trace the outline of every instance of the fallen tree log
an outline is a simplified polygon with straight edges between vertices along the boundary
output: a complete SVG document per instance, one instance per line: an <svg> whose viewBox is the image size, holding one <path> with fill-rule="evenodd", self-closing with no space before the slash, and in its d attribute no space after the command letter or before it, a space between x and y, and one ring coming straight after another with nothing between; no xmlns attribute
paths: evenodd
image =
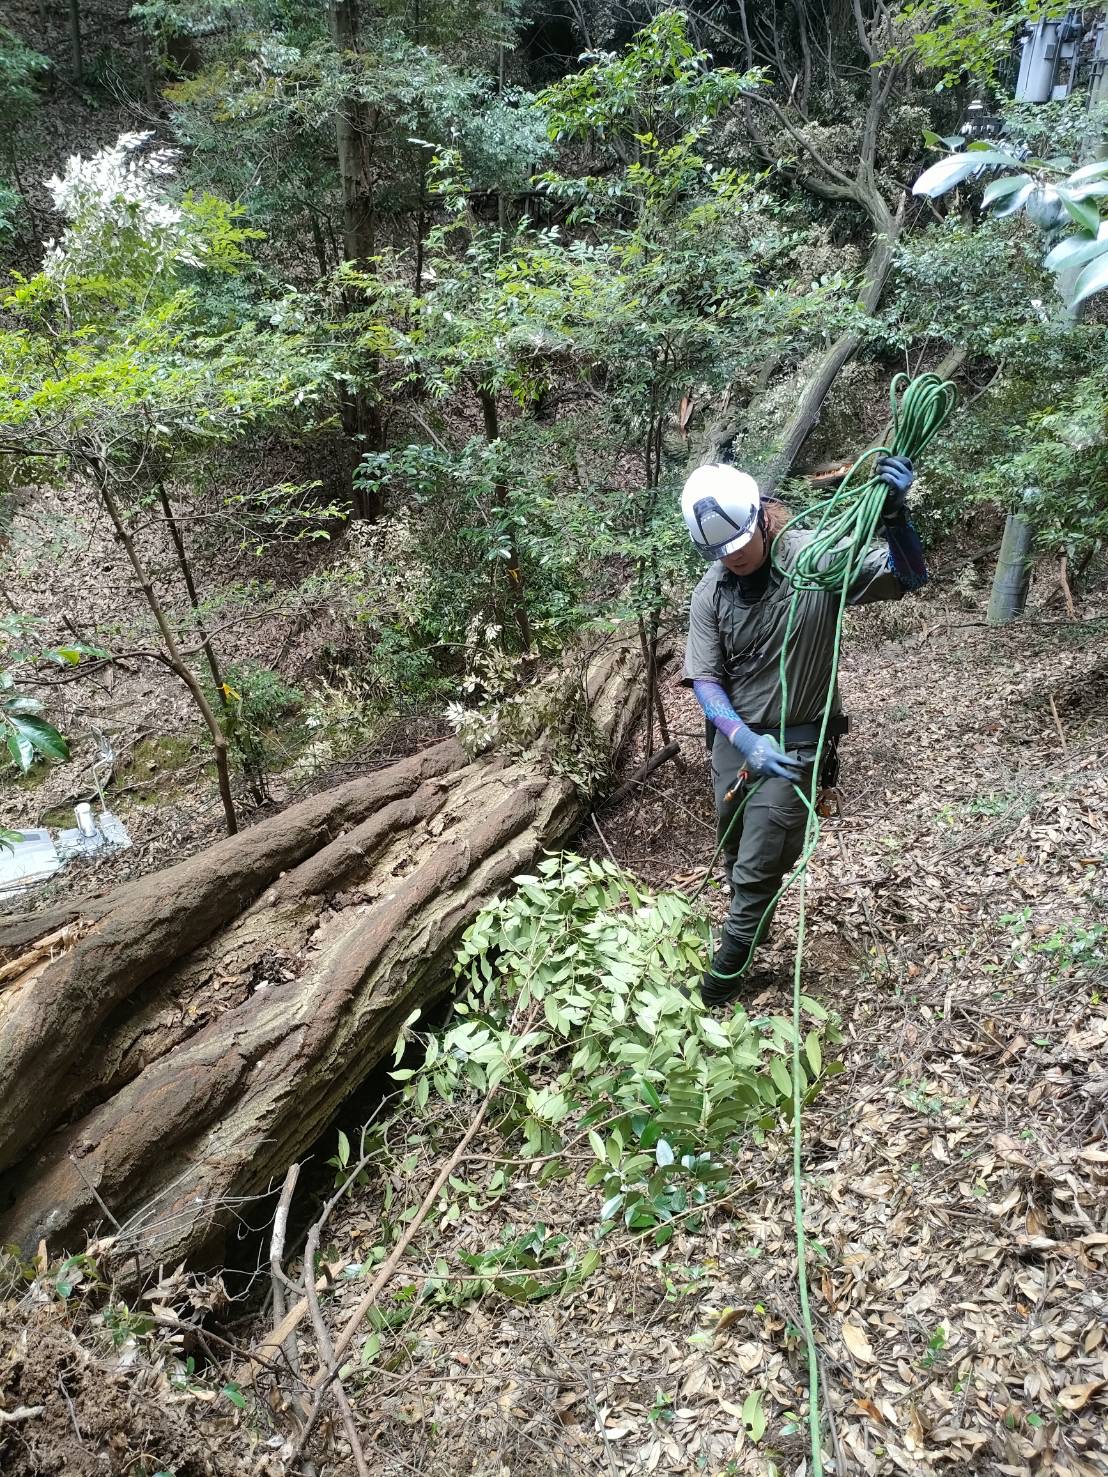
<svg viewBox="0 0 1108 1477"><path fill-rule="evenodd" d="M214 1249L237 1204L269 1187L318 1138L342 1103L392 1047L403 1021L449 990L451 954L467 922L544 849L564 844L589 809L589 796L565 772L567 751L585 730L591 763L617 755L641 711L644 695L639 644L631 639L583 655L584 674L547 682L542 713L559 717L523 752L468 759L451 740L300 804L161 873L129 882L112 893L0 927L0 958L8 959L0 996L0 1242L75 1250L93 1230L112 1231L117 1249L144 1270Z"/></svg>

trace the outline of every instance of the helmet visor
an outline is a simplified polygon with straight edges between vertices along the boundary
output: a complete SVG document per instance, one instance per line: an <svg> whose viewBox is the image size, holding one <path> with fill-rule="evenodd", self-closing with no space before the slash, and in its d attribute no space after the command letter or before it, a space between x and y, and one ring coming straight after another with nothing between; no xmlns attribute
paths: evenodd
<svg viewBox="0 0 1108 1477"><path fill-rule="evenodd" d="M705 560L714 561L738 551L748 543L753 536L757 523L759 507L756 501L741 523L724 511L715 497L710 495L698 499L691 510L690 535L697 551Z"/></svg>

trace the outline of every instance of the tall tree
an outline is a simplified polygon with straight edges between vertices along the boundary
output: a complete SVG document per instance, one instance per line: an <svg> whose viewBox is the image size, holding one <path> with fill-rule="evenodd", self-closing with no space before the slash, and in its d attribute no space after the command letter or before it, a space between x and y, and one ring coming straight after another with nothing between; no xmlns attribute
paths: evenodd
<svg viewBox="0 0 1108 1477"><path fill-rule="evenodd" d="M360 92L359 59L361 53L358 0L330 0L329 14L335 45L339 55L341 72L350 82L339 101L335 116L336 138L342 195L344 260L363 273L370 270L375 251L376 231L374 176L375 143L380 130L380 119ZM369 386L347 383L342 390L342 417L344 430L350 441L350 483L353 505L359 516L375 517L381 509L354 478L353 471L364 453L381 450L384 438L383 422ZM358 288L349 285L343 291L351 307L359 300Z"/></svg>
<svg viewBox="0 0 1108 1477"><path fill-rule="evenodd" d="M844 54L850 48L865 71L865 96L859 114L847 119L855 137L849 161L834 157L820 136L827 131L826 108L822 118L806 113L814 64L805 7L796 5L800 63L790 63L778 43L774 47L778 86L745 90L742 122L757 159L777 176L819 201L862 211L871 232L871 243L857 290L857 306L866 317L874 315L880 305L907 216L904 187L884 167L880 157L890 101L903 91L908 69L890 50L892 13L882 0L850 0L847 35L842 38ZM771 493L789 472L799 452L816 425L826 398L841 371L864 342L864 330L858 321L839 333L823 351L795 371L791 413L761 454L753 466L764 492ZM729 410L696 439L692 463L720 455L740 432L742 420L758 420L759 408L737 386ZM839 59L829 46L821 58L822 82L843 103L850 94L840 73L853 67L854 60ZM782 359L772 348L758 378L764 389L772 386ZM752 59L758 54L747 31L745 44Z"/></svg>

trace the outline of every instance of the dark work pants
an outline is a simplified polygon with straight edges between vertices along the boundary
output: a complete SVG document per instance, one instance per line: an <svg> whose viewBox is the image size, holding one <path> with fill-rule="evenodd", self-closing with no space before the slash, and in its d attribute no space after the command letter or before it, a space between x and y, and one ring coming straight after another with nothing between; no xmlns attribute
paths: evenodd
<svg viewBox="0 0 1108 1477"><path fill-rule="evenodd" d="M802 850L808 813L791 782L773 778L762 781L747 803L737 825L728 838L722 856L733 889L729 914L723 925L725 935L747 946L764 938L772 920L770 906L784 878L796 862ZM735 786L743 758L717 729L712 750L712 774L718 825L717 840L721 838L746 795L744 786L728 804L724 796ZM789 752L810 764L814 759L814 747L790 748ZM811 782L811 767L806 768L801 784L807 790Z"/></svg>

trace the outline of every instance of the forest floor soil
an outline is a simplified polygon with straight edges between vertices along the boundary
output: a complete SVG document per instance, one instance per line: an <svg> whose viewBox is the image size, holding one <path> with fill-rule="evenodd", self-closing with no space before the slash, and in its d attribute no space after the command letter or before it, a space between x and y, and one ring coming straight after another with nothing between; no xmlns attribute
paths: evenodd
<svg viewBox="0 0 1108 1477"><path fill-rule="evenodd" d="M805 1111L804 1196L831 1473L1104 1477L1108 1472L1108 795L1108 621L1092 599L1080 624L1036 620L998 633L956 603L933 599L853 615L841 684L854 729L843 747L842 814L828 822L811 870L804 988L840 1017L842 1070ZM575 1159L569 1177L541 1186L523 1169L500 1195L445 1225L432 1217L407 1252L382 1306L389 1319L371 1355L344 1378L360 1440L374 1473L533 1477L640 1472L778 1475L804 1471L805 1364L797 1310L789 1139L785 1128L738 1141L728 1191L663 1245L619 1230L602 1239L598 1269L568 1292L533 1302L491 1294L456 1305L419 1296L429 1276L538 1225L579 1251L595 1242L599 1192L584 1185L592 1154ZM186 1333L152 1363L143 1340L45 1294L7 1303L0 1336L0 1448L15 1475L95 1471L133 1476L290 1472L293 1413L224 1395L210 1377L181 1381L173 1357L205 1351ZM713 850L710 784L697 707L671 673L664 694L685 767L670 764L581 838L582 848L607 853L654 887L695 887ZM365 1288L357 1270L375 1239L382 1187L372 1183L342 1200L329 1225L323 1256L336 1282L320 1296L326 1324L337 1330ZM767 956L780 981L747 1005L751 1012L788 1013L796 903L785 899ZM465 1109L443 1107L441 1158L423 1156L397 1191L416 1204L466 1129ZM330 1405L314 1451L320 1476L355 1471L341 1420ZM169 1308L185 1283L168 1270L140 1306ZM52 1337L67 1343L53 1384L34 1355ZM299 1332L301 1369L310 1374L319 1352L306 1321ZM222 1324L223 1335L247 1345L265 1329ZM498 1138L489 1131L471 1147L495 1158Z"/></svg>
<svg viewBox="0 0 1108 1477"><path fill-rule="evenodd" d="M842 1018L844 1074L831 1080L805 1117L805 1201L822 1372L840 1458L828 1470L861 1473L1107 1473L1108 1355L1108 689L1095 678L1108 644L1108 624L1031 624L999 633L954 602L859 611L853 618L841 685L854 730L843 745L842 816L828 822L811 874L804 987ZM354 1376L351 1396L366 1449L383 1472L497 1474L688 1472L766 1474L802 1471L805 1362L798 1330L788 1133L738 1147L728 1196L659 1251L651 1239L611 1234L598 1271L569 1296L526 1305L492 1297L424 1320L392 1367ZM713 850L710 782L698 708L672 674L665 703L686 755L683 772L669 764L599 825L616 859L653 886L692 889ZM595 1228L598 1192L583 1185L592 1154L582 1154L576 1176L542 1187L518 1179L500 1201L429 1241L411 1276L539 1224L575 1244ZM788 1013L796 901L785 900L768 955L780 982L749 1005L752 1011ZM340 1261L354 1260L372 1217L370 1194L354 1197L330 1234ZM766 1421L743 1419L752 1392ZM601 839L585 834L585 848L603 856Z"/></svg>

